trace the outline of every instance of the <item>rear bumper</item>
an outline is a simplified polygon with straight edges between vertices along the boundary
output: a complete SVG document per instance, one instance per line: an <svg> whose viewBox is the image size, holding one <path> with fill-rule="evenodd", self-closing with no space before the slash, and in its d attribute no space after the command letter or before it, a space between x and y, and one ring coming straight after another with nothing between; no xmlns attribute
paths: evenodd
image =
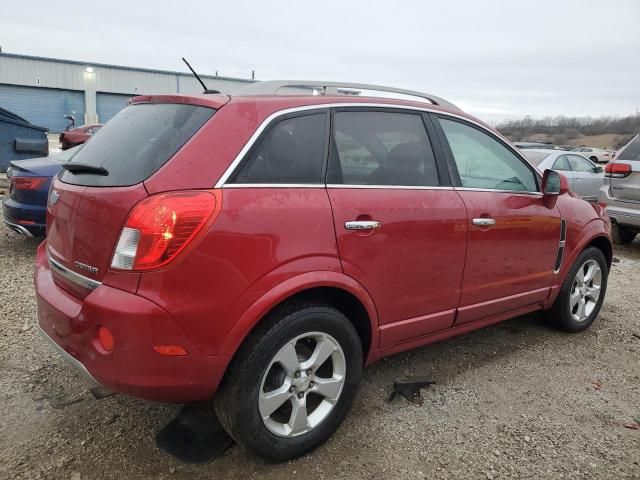
<svg viewBox="0 0 640 480"><path fill-rule="evenodd" d="M626 202L620 201L613 198L609 195L608 186L603 186L600 191L599 201L606 204L606 211L613 222L624 226L628 226L636 228L640 228L640 203Z"/></svg>
<svg viewBox="0 0 640 480"><path fill-rule="evenodd" d="M46 229L46 207L33 206L16 202L10 198L5 198L2 202L2 209L3 221L13 230L17 232L28 236L41 237L45 235Z"/></svg>
<svg viewBox="0 0 640 480"><path fill-rule="evenodd" d="M39 325L48 340L54 344L56 350L88 379L119 393L150 400L181 403L210 399L214 395L228 362L228 357L205 355L164 310L142 297L101 284L82 300L75 297L55 283L46 257L46 241L38 249L36 262L35 281L37 296ZM108 353L101 348L97 340L97 331L100 326L106 327L114 337L114 349ZM163 356L152 348L158 345L181 345L189 353L185 356Z"/></svg>
<svg viewBox="0 0 640 480"><path fill-rule="evenodd" d="M82 363L68 353L57 343L40 327L40 331L43 337L51 346L64 360L81 374L83 378L91 384L97 386L99 384L91 374L87 370Z"/></svg>

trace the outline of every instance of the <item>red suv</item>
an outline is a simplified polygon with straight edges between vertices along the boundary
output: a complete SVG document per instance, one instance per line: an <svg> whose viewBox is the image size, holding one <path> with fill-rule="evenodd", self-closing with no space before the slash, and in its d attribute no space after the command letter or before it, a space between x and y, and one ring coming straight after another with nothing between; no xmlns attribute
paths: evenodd
<svg viewBox="0 0 640 480"><path fill-rule="evenodd" d="M438 97L412 92L425 99L414 101L340 94L331 84L307 82L301 87L269 82L248 87L241 96L140 96L102 128L52 182L48 204L48 238L38 249L35 276L40 327L61 354L95 381L115 391L146 399L171 402L193 402L212 398L221 423L238 443L264 457L278 461L302 455L326 440L344 420L353 401L364 366L384 357L538 310L547 310L558 326L572 333L586 329L596 319L604 299L612 253L609 219L601 208L572 195L563 176L548 169L542 177L510 143L486 125ZM303 95L275 95L281 86Z"/></svg>

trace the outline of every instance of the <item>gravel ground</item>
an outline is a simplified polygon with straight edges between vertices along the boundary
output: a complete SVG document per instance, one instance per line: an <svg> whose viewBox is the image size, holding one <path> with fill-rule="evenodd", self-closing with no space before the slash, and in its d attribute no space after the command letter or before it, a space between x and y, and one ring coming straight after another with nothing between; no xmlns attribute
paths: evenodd
<svg viewBox="0 0 640 480"><path fill-rule="evenodd" d="M149 478L273 478L308 474L318 478L551 478L640 478L640 431L623 427L640 417L640 241L615 252L620 261L612 269L606 302L598 321L589 331L573 336L548 328L542 315L530 315L381 361L367 369L357 401L346 423L324 447L301 459L280 465L268 465L235 446L206 466L181 464L154 447L153 435L178 412L179 406L147 403L118 395L96 401L76 374L52 350L38 334L32 277L34 252L37 244L0 226L0 478L48 479ZM386 401L393 380L427 377L439 383L423 391L424 402L422 407L397 398L392 404Z"/></svg>

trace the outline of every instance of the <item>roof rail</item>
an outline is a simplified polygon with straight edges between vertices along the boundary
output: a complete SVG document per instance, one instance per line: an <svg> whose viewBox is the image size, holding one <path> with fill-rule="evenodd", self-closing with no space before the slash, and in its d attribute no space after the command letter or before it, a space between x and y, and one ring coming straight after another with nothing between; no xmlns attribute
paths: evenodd
<svg viewBox="0 0 640 480"><path fill-rule="evenodd" d="M272 81L263 81L250 84L242 87L236 91L236 95L242 96L249 95L277 95L279 91L284 88L292 88L309 89L317 92L321 95L334 94L359 95L360 92L352 90L368 90L393 93L416 97L427 100L432 104L452 109L459 110L457 106L437 96L421 92L385 86L366 84L343 82L319 81L285 80L276 80Z"/></svg>

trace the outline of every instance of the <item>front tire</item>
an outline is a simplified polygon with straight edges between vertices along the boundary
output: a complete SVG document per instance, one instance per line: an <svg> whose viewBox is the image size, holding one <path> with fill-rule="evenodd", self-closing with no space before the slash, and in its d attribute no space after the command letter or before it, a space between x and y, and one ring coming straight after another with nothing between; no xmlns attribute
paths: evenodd
<svg viewBox="0 0 640 480"><path fill-rule="evenodd" d="M617 223L612 226L612 236L614 243L623 245L627 245L633 242L637 234L637 231L631 228L618 225Z"/></svg>
<svg viewBox="0 0 640 480"><path fill-rule="evenodd" d="M281 309L268 316L245 341L237 353L214 400L215 409L222 425L238 444L269 461L279 462L302 456L326 441L341 424L351 408L361 377L363 361L362 346L357 333L350 321L338 310L325 305L303 306L298 305Z"/></svg>
<svg viewBox="0 0 640 480"><path fill-rule="evenodd" d="M594 247L589 247L582 252L575 261L566 278L551 311L553 321L559 328L572 333L583 331L590 327L599 313L606 293L608 274L608 266L602 251Z"/></svg>

